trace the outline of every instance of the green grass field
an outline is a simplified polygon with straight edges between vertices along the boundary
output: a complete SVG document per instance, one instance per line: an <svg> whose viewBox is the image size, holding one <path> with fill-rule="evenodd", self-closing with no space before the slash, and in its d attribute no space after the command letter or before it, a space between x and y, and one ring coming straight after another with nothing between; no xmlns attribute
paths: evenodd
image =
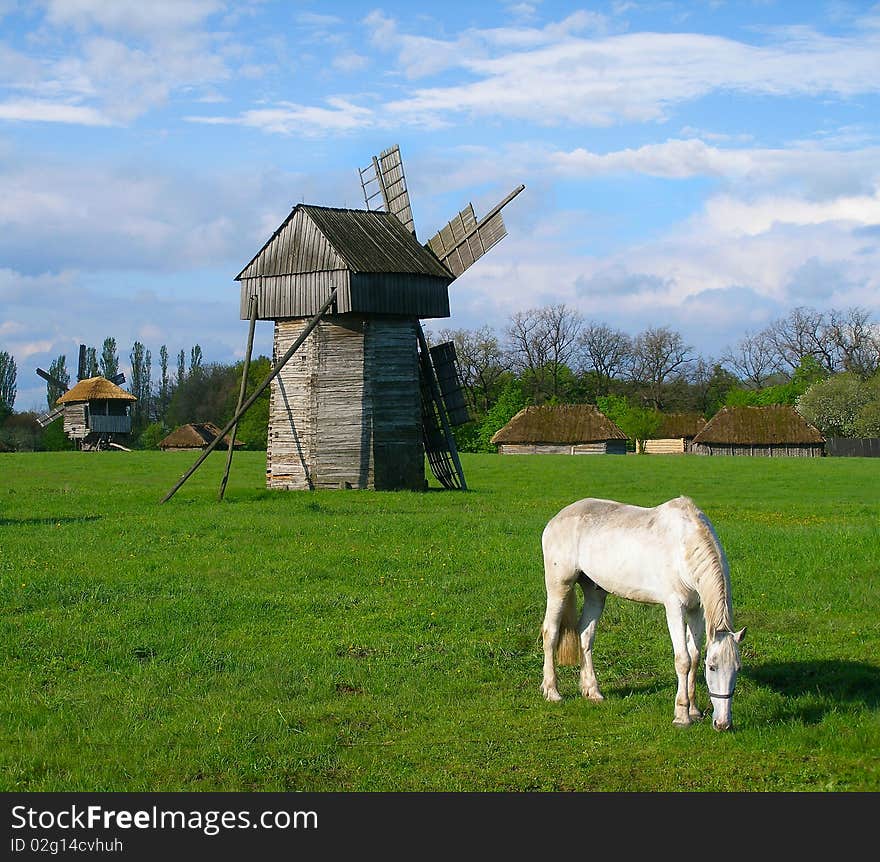
<svg viewBox="0 0 880 862"><path fill-rule="evenodd" d="M0 454L1 790L42 791L298 790L303 791L877 791L880 786L880 459L771 459L675 457L463 456L470 492L267 492L262 453L237 453L224 503L215 500L226 454L215 452L167 504L158 502L196 458L189 454L139 452ZM734 707L735 733L717 734L706 721L683 731L671 726L675 677L663 610L610 597L596 637L595 663L606 701L596 706L577 696L576 668L561 669L561 705L542 700L539 631L544 605L540 534L546 521L567 503L591 495L651 506L682 493L690 496L713 520L731 564L736 626L749 626Z"/></svg>

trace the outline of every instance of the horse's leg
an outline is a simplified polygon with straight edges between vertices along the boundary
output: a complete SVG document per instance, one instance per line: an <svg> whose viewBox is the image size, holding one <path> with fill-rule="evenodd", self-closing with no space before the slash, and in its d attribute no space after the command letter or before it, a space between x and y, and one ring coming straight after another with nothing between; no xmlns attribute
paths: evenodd
<svg viewBox="0 0 880 862"><path fill-rule="evenodd" d="M692 720L698 720L703 717L703 713L697 706L695 693L698 668L701 648L705 627L705 620L700 607L688 611L687 618L687 643L690 660L690 667L688 675L687 687L689 703L689 714Z"/></svg>
<svg viewBox="0 0 880 862"><path fill-rule="evenodd" d="M594 668L592 657L592 648L597 624L604 608L607 593L592 582L585 576L581 576L580 583L584 598L583 607L578 629L580 638L581 649L580 690L584 697L596 702L605 700L600 691Z"/></svg>
<svg viewBox="0 0 880 862"><path fill-rule="evenodd" d="M565 605L574 585L575 573L560 574L560 565L546 560L545 565L545 579L547 595L546 611L542 627L542 637L544 657L541 690L545 698L550 701L558 701L562 699L557 687L557 677L555 663L555 652L558 642Z"/></svg>
<svg viewBox="0 0 880 862"><path fill-rule="evenodd" d="M678 683L675 701L675 707L673 724L679 727L689 726L692 722L689 709L690 703L688 696L688 676L691 665L691 659L688 648L685 618L685 610L678 602L672 601L666 605L667 623L674 651L674 660Z"/></svg>

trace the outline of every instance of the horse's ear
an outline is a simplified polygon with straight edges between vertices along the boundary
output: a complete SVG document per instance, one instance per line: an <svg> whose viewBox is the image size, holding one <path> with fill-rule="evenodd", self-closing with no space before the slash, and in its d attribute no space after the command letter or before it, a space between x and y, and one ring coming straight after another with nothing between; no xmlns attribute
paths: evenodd
<svg viewBox="0 0 880 862"><path fill-rule="evenodd" d="M737 643L741 643L744 640L747 628L748 627L744 627L737 632L733 633L734 638Z"/></svg>

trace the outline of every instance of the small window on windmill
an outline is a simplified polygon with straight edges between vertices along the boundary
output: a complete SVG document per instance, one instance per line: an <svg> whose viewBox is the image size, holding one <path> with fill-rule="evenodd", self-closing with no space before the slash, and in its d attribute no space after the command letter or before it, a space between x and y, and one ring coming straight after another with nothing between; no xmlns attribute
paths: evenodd
<svg viewBox="0 0 880 862"><path fill-rule="evenodd" d="M431 347L429 350L450 425L457 426L467 423L470 419L463 390L457 371L457 356L453 342L446 342Z"/></svg>

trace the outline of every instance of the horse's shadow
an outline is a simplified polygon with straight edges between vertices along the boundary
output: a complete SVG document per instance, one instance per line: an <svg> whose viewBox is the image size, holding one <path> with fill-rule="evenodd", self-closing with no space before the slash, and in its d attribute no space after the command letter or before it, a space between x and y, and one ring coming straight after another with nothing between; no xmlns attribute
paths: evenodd
<svg viewBox="0 0 880 862"><path fill-rule="evenodd" d="M746 678L787 698L796 699L810 698L812 702L805 702L795 706L795 711L805 721L816 721L828 710L819 704L830 701L836 706L876 709L880 704L880 668L863 662L834 659L825 660L774 662L744 667L742 673Z"/></svg>

